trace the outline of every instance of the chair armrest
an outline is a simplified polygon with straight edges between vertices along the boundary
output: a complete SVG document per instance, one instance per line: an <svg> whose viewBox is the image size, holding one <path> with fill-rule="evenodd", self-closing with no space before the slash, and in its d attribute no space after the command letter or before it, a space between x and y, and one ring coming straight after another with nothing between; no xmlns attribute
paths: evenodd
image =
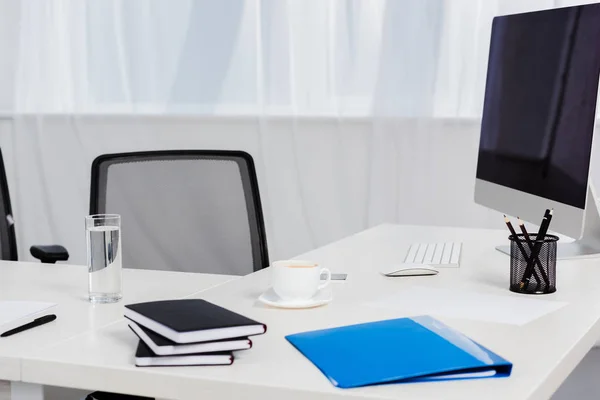
<svg viewBox="0 0 600 400"><path fill-rule="evenodd" d="M30 247L30 252L33 257L40 260L43 263L54 263L57 261L65 261L69 259L69 254L65 247L58 245L35 245Z"/></svg>

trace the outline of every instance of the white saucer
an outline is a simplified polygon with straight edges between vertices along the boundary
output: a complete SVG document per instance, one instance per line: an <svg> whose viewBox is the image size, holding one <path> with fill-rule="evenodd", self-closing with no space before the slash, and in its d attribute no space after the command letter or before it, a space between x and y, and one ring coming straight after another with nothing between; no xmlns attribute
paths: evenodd
<svg viewBox="0 0 600 400"><path fill-rule="evenodd" d="M333 299L333 295L330 288L325 288L317 292L313 298L306 300L287 301L282 299L276 294L272 288L270 288L258 298L259 301L267 305L274 307L292 309L312 308L324 305L330 303Z"/></svg>

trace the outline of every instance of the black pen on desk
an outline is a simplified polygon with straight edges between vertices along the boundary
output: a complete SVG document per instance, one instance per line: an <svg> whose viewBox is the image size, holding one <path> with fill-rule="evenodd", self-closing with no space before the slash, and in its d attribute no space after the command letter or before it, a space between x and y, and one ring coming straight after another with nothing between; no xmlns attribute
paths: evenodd
<svg viewBox="0 0 600 400"><path fill-rule="evenodd" d="M510 221L506 215L504 215L504 220L510 232L514 239L514 241L525 260L529 259L528 258L528 255L525 249L524 250L523 244L513 227ZM520 290L521 289L525 286L521 282L520 286Z"/></svg>
<svg viewBox="0 0 600 400"><path fill-rule="evenodd" d="M553 209L552 209L548 211L548 216L547 214L548 221L548 225L546 230L546 234L549 229L549 226L552 220L553 214Z"/></svg>
<svg viewBox="0 0 600 400"><path fill-rule="evenodd" d="M521 230L525 238L525 240L530 249L531 253L531 257L533 264L533 268L535 268L535 264L537 264L543 279L548 286L550 284L549 279L540 261L538 256L533 257L534 248L535 246L531 239L523 221L517 216L518 223ZM536 278L538 285L538 289L541 282L538 276ZM533 271L535 274L535 269Z"/></svg>
<svg viewBox="0 0 600 400"><path fill-rule="evenodd" d="M553 209L547 209L545 212L544 217L541 224L538 232L536 236L535 244L535 248L537 253L536 257L538 256L545 239L545 237L549 228L550 223L552 219Z"/></svg>
<svg viewBox="0 0 600 400"><path fill-rule="evenodd" d="M542 231L547 223L547 219L548 218L544 217L540 226L540 230L536 236L536 239L533 247L531 250L530 256L525 258L527 264L525 270L521 279L520 286L521 289L527 286L530 280L534 270L534 264L533 260L538 258L540 248L541 248L539 238L545 236L545 234L542 235ZM543 244L543 238L541 242Z"/></svg>
<svg viewBox="0 0 600 400"><path fill-rule="evenodd" d="M538 257L544 243L545 238L549 225L550 221L552 217L553 209L551 210L546 210L545 215L540 226L540 228L536 236L535 244L531 256L530 261L528 264L520 284L522 288L523 287L528 284L528 283L531 278L534 268L533 269L534 264L533 259L534 261Z"/></svg>
<svg viewBox="0 0 600 400"><path fill-rule="evenodd" d="M0 337L6 337L31 329L35 327L40 326L53 321L57 318L55 314L51 314L36 319L29 323L8 331L1 334Z"/></svg>
<svg viewBox="0 0 600 400"><path fill-rule="evenodd" d="M523 244L513 227L510 221L506 215L504 215L505 222L514 239L515 242L525 261L529 260L529 256L523 245ZM519 286L520 289L523 289L526 285L522 280ZM535 278L539 284L540 279L534 271ZM528 266L525 271L525 275L527 273Z"/></svg>

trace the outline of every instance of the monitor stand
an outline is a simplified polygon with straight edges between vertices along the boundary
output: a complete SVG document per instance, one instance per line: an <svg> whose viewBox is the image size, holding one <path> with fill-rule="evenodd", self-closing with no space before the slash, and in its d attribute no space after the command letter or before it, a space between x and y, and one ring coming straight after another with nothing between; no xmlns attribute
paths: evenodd
<svg viewBox="0 0 600 400"><path fill-rule="evenodd" d="M557 249L557 259L590 258L600 257L600 215L596 201L595 191L590 183L588 190L584 220L583 233L581 238L569 243L563 243L559 242ZM506 254L510 255L510 247L507 245L503 246L497 246L496 249Z"/></svg>

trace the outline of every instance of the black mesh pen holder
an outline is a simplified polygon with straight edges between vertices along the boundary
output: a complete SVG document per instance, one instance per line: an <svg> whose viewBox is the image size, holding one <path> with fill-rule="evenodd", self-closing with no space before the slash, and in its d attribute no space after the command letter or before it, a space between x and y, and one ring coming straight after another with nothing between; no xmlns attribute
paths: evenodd
<svg viewBox="0 0 600 400"><path fill-rule="evenodd" d="M528 294L548 294L556 291L556 258L558 237L554 235L547 235L542 239L538 239L537 234L529 234L529 242L523 234L518 234L516 239L514 235L509 236L510 244L510 290L514 292Z"/></svg>

